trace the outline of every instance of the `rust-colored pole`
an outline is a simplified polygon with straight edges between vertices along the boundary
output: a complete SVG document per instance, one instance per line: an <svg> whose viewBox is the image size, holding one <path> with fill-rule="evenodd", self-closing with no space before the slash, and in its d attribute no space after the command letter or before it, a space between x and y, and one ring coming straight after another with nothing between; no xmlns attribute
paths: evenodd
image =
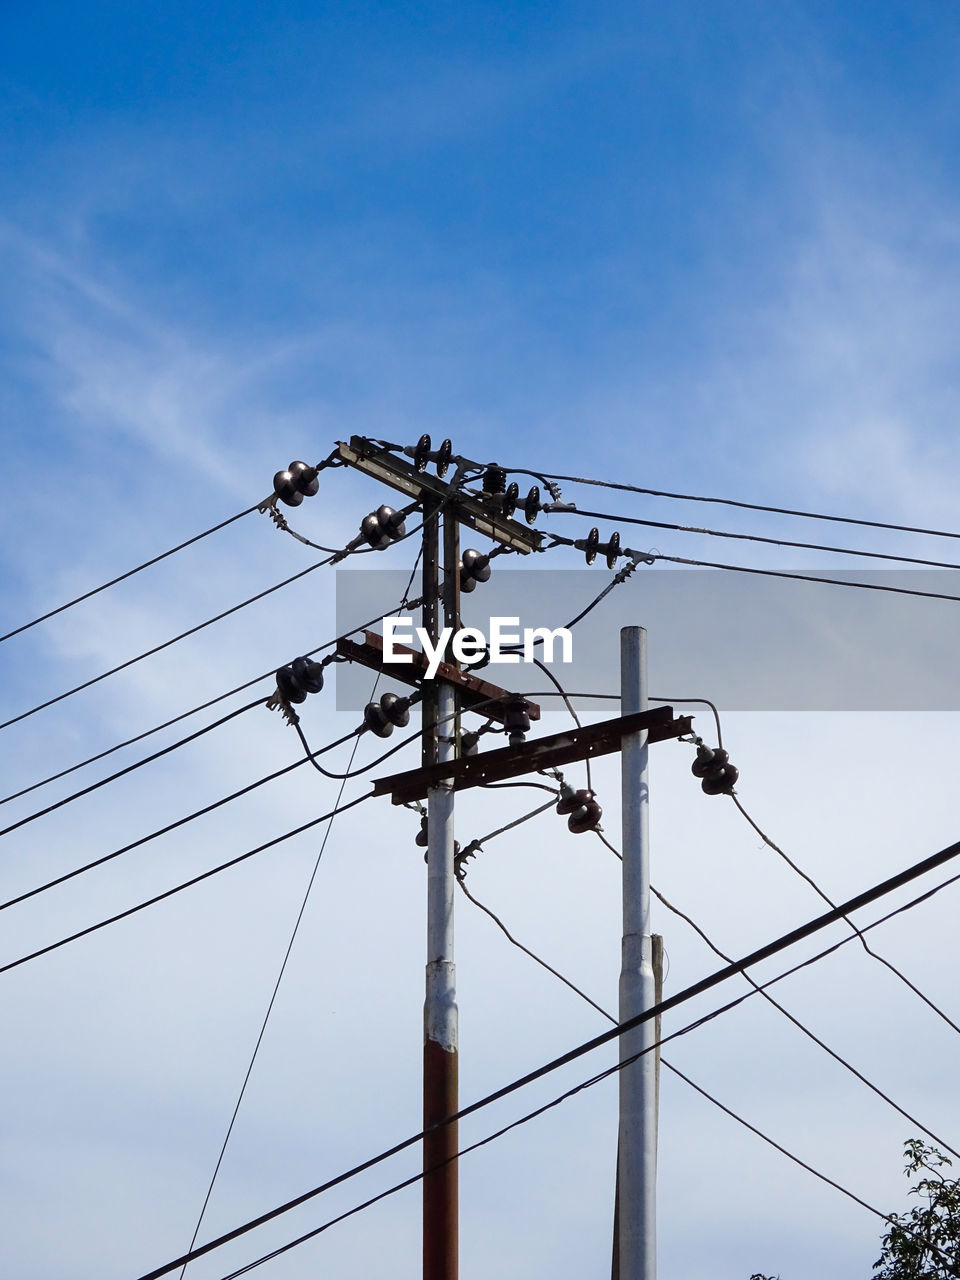
<svg viewBox="0 0 960 1280"><path fill-rule="evenodd" d="M423 1124L425 1131L458 1111L458 1012L456 1002L453 915L455 884L453 807L454 793L449 783L443 782L427 791L428 831L427 955L424 1018ZM423 1225L423 1280L457 1280L458 1267L458 1125L450 1124L424 1138ZM459 608L459 526L455 511L444 512L442 534L442 583L439 571L438 508L425 506L423 585L423 623L435 643L441 624L457 629ZM445 683L425 682L423 762L427 764L455 759L457 730L455 689Z"/></svg>

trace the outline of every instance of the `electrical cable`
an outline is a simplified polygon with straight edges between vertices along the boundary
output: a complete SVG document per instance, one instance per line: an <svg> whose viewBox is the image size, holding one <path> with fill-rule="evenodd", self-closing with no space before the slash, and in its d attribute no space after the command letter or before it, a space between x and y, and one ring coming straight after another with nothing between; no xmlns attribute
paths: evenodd
<svg viewBox="0 0 960 1280"><path fill-rule="evenodd" d="M123 662L100 674L1 723L0 730L5 729L96 684L101 681L157 653L256 602L312 572L330 563L329 559L317 563L266 589L130 659Z"/></svg>
<svg viewBox="0 0 960 1280"><path fill-rule="evenodd" d="M551 473L541 475L515 468L505 468L508 472L523 474L537 474L538 478L581 484L677 500L725 505L737 508L879 529L955 539L960 539L960 533L906 525L771 506L724 498L701 496L663 491L626 484L572 476L558 475Z"/></svg>
<svg viewBox="0 0 960 1280"><path fill-rule="evenodd" d="M49 619L111 587L231 524L258 509L256 504L248 508L175 546L101 585L80 595L64 604L49 611L27 623L21 625L0 637L1 643Z"/></svg>
<svg viewBox="0 0 960 1280"><path fill-rule="evenodd" d="M324 834L292 931L241 1086L189 1245L188 1252L194 1247L208 1206L267 1027L296 940L336 816L335 812ZM408 598L422 555L421 545L399 606L393 612L398 613L408 606ZM348 776L359 747L361 735L356 732L348 767ZM346 775L341 781L335 804L335 810L340 807L347 781ZM378 672L373 683L370 698L375 696L381 676ZM180 1276L183 1280L188 1264L184 1263Z"/></svg>
<svg viewBox="0 0 960 1280"><path fill-rule="evenodd" d="M679 564L692 567L709 568L769 577L839 586L854 589L860 589L927 599L936 599L954 602L960 601L960 595L923 591L884 584L844 580L792 571L781 571L721 562L711 562L663 554L658 552L641 553L645 559Z"/></svg>
<svg viewBox="0 0 960 1280"><path fill-rule="evenodd" d="M578 728L582 728L582 723L571 701L570 696L549 667L531 654L533 663L550 679L563 700L567 710ZM588 755L584 760L585 766L587 790L592 793L592 781L590 759Z"/></svg>
<svg viewBox="0 0 960 1280"><path fill-rule="evenodd" d="M812 1167L724 1104L660 1055L660 1063L721 1110L789 1159L879 1217L886 1218L881 1212L831 1178ZM617 1020L574 983L514 937L497 914L471 894L461 879L460 887L471 902L490 917L508 940L561 982L611 1023L617 1026Z"/></svg>
<svg viewBox="0 0 960 1280"><path fill-rule="evenodd" d="M785 548L809 550L903 563L919 567L952 570L960 569L960 562L948 562L825 544L818 544L747 533L718 530L639 518L605 512L588 511L573 507L560 507L554 514L571 515L600 520L677 532L735 540L747 541Z"/></svg>
<svg viewBox="0 0 960 1280"><path fill-rule="evenodd" d="M0 975L42 956L79 939L87 936L169 898L305 831L334 816L372 798L374 793L369 792L284 834L243 853L165 891L44 947L0 966ZM304 762L300 761L286 770L296 767Z"/></svg>
<svg viewBox="0 0 960 1280"><path fill-rule="evenodd" d="M154 727L83 760L42 780L0 799L0 805L7 803L60 778L65 776L175 724L269 678L275 679L276 667ZM311 657L381 620L385 615L378 615L302 655ZM416 607L417 601L403 603L400 607Z"/></svg>
<svg viewBox="0 0 960 1280"><path fill-rule="evenodd" d="M96 676L1 723L0 730L5 729L102 681L157 653L256 602L311 573L351 554L362 554L362 552L344 550L325 560L320 561L266 589L130 659ZM423 526L417 528L390 543L395 546Z"/></svg>
<svg viewBox="0 0 960 1280"><path fill-rule="evenodd" d="M959 1159L960 1153L903 1108L848 1061L828 1045L756 982L751 975L744 972L743 976L750 985L807 1037L903 1117ZM683 920L696 932L715 955L732 963L729 958L706 934L700 926L687 915L668 901L662 893L651 885L651 890L664 907Z"/></svg>
<svg viewBox="0 0 960 1280"><path fill-rule="evenodd" d="M865 952L888 969L915 995L922 1001L954 1031L960 1034L960 1026L918 987L895 965L885 957L871 948L864 937L862 931L851 920L845 921L857 936ZM738 811L768 847L778 854L793 871L810 885L820 898L830 906L836 906L834 902L809 874L802 870L759 826L746 810L736 794L730 792L730 797Z"/></svg>
<svg viewBox="0 0 960 1280"><path fill-rule="evenodd" d="M115 850L1 903L0 912L7 909L81 875L185 825L302 766L306 761L298 760L226 796L172 822Z"/></svg>
<svg viewBox="0 0 960 1280"><path fill-rule="evenodd" d="M458 1122L604 1045L611 1043L627 1032L679 1006L838 921L842 916L866 906L960 855L960 841L945 848L848 900L835 910L822 914L659 1002L651 1008L596 1036L481 1098L432 1127L431 1132ZM422 1141L424 1134L422 1130L321 1185L301 1194L162 1266L140 1276L137 1280L156 1280L197 1257L203 1256ZM700 1026L750 997L749 993L663 1038L658 1043L663 1044ZM561 1097L567 1097L615 1073L643 1054L644 1050L631 1058L616 1064ZM539 1111L514 1123L523 1123ZM418 1173L412 1181L418 1181L424 1174Z"/></svg>
<svg viewBox="0 0 960 1280"><path fill-rule="evenodd" d="M264 699L259 699L234 710L214 722L144 758L129 765L122 769L35 812L0 830L1 837L86 795L172 752L254 708L264 706Z"/></svg>

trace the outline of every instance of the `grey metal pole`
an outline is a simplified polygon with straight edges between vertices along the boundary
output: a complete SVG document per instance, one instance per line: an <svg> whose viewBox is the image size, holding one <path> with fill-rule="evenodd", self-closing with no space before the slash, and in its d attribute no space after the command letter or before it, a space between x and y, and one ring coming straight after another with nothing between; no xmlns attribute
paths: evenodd
<svg viewBox="0 0 960 1280"><path fill-rule="evenodd" d="M620 1111L619 1140L620 1175L618 1205L620 1280L656 1280L657 1061L652 1050L619 1072ZM622 1022L655 1006L655 987L650 920L650 884L648 814L648 754L646 732L624 736L621 749L623 929L621 974L619 988L619 1017ZM620 632L621 684L621 715L647 710L646 631L640 627L624 627ZM656 1044L656 1028L652 1020L620 1037L620 1062Z"/></svg>
<svg viewBox="0 0 960 1280"><path fill-rule="evenodd" d="M454 955L454 791L445 781L427 791L427 851L427 954L424 1017L423 1115L425 1130L458 1111L458 1017ZM458 1147L458 1126L454 1123L423 1139L424 1170L435 1169L423 1181L423 1280L458 1280L458 1166L455 1157ZM443 590L438 590L438 508L425 508L424 569L424 615L434 643L437 637L437 597L441 596L443 623L457 628L459 608L459 523L455 512L448 509L443 518ZM456 691L447 683L427 682L433 685L423 703L425 732L424 763L443 762L456 758ZM427 525L432 525L432 536L427 536Z"/></svg>

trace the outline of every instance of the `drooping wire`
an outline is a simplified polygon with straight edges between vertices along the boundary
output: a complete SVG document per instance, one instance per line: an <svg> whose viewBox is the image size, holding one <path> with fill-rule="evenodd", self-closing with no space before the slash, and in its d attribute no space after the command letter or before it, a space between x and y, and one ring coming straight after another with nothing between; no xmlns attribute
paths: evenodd
<svg viewBox="0 0 960 1280"><path fill-rule="evenodd" d="M151 566L220 530L258 509L258 504L248 508L175 546L131 569L24 624L17 627L0 637L1 643L51 618L117 584Z"/></svg>
<svg viewBox="0 0 960 1280"><path fill-rule="evenodd" d="M960 841L924 859L842 904L836 911L827 912L664 999L651 1008L568 1051L462 1109L432 1127L430 1132L460 1121L528 1085L692 999L836 922L844 912L848 914L881 898L960 854ZM421 1142L426 1133L422 1130L321 1185L299 1195L162 1266L140 1276L137 1280L156 1280L196 1258L205 1255ZM513 1127L621 1070L655 1047L656 1043L600 1073L508 1127ZM695 1030L751 997L751 991L658 1040L661 1045ZM959 874L915 901L925 900L959 878ZM419 1180L425 1175L421 1171L403 1186ZM814 963L816 956L791 970ZM906 904L891 915L911 908ZM763 985L768 986L780 978L773 978Z"/></svg>
<svg viewBox="0 0 960 1280"><path fill-rule="evenodd" d="M914 526L785 508L724 498L701 496L650 489L628 484L550 473L543 475L515 468L506 468L507 472L536 475L542 480L549 479L683 501L725 505L737 508L879 529L955 539L960 539L960 533Z"/></svg>
<svg viewBox="0 0 960 1280"><path fill-rule="evenodd" d="M888 969L915 995L922 1001L954 1031L960 1034L960 1026L942 1009L920 989L892 962L869 946L862 932L852 920L845 921L858 938L865 952ZM786 854L784 850L769 837L746 810L737 795L731 794L730 798L742 816L768 847L772 849L795 873L808 883L823 901L832 906L837 905L810 875L801 868Z"/></svg>
<svg viewBox="0 0 960 1280"><path fill-rule="evenodd" d="M885 1216L859 1197L791 1152L723 1103L660 1055L660 1063L721 1110L796 1164L881 1218ZM592 1007L612 1024L617 1026L617 1019L568 978L513 936L500 917L473 895L467 888L464 879L459 880L460 887L471 902L490 917L508 940Z"/></svg>

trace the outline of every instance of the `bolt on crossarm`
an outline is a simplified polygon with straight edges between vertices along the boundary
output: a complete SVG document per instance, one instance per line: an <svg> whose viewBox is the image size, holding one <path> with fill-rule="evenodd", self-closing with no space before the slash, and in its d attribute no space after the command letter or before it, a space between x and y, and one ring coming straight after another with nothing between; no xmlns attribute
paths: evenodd
<svg viewBox="0 0 960 1280"><path fill-rule="evenodd" d="M454 955L454 792L449 780L440 780L427 791L427 954L424 1014L423 1126L426 1131L458 1111L458 1023ZM425 1137L423 1147L424 1171L434 1169L423 1180L423 1280L458 1280L458 1125L450 1124ZM458 627L459 603L459 523L456 510L449 508L442 513L443 577L440 581L441 505L437 499L425 500L423 567L423 625L435 644L442 626ZM455 758L457 731L457 693L447 681L425 681L423 705L423 765L441 764Z"/></svg>

